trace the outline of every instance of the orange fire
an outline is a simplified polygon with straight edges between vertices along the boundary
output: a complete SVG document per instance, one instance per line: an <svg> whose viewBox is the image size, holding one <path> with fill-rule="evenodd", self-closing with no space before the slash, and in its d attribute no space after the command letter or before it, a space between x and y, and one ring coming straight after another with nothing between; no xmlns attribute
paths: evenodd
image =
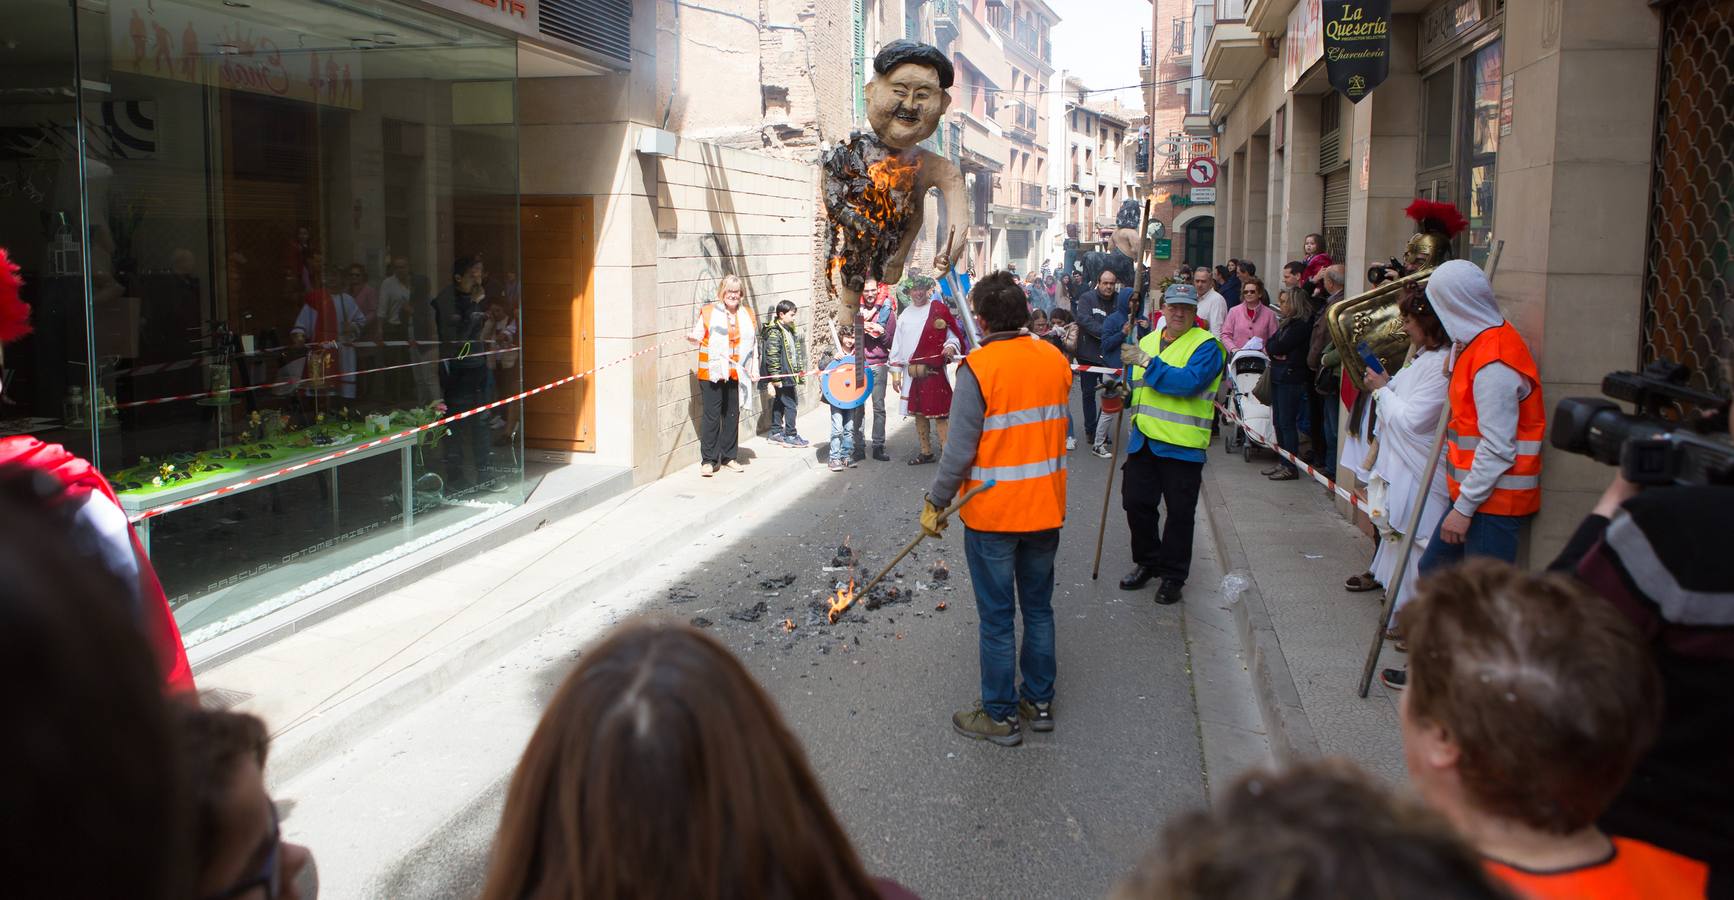
<svg viewBox="0 0 1734 900"><path fill-rule="evenodd" d="M828 616L830 623L835 624L844 613L851 607L855 600L854 582L852 578L847 589L838 589L830 605Z"/></svg>
<svg viewBox="0 0 1734 900"><path fill-rule="evenodd" d="M851 204L856 212L881 231L900 225L899 204L896 194L906 198L913 193L920 166L919 156L911 154L908 160L893 154L867 167L866 174L870 183ZM828 282L834 282L835 276L845 263L845 258L839 255L831 258L828 269ZM866 237L865 230L855 229L856 237ZM920 198L916 198L905 203L918 203Z"/></svg>
<svg viewBox="0 0 1734 900"><path fill-rule="evenodd" d="M785 632L793 632L797 627L791 618L786 618L782 626Z"/></svg>

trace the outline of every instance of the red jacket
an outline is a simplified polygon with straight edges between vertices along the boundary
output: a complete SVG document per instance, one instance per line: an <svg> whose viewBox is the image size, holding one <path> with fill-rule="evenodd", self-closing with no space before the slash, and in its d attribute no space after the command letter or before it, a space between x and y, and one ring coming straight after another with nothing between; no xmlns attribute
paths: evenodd
<svg viewBox="0 0 1734 900"><path fill-rule="evenodd" d="M137 563L139 582L137 592L147 639L156 658L167 689L171 693L194 690L194 682L180 632L165 594L135 531L129 530L133 554ZM20 466L51 474L63 485L65 502L81 505L89 500L91 493L100 493L119 508L118 500L106 479L87 461L71 453L61 446L48 444L29 436L0 437L0 468Z"/></svg>

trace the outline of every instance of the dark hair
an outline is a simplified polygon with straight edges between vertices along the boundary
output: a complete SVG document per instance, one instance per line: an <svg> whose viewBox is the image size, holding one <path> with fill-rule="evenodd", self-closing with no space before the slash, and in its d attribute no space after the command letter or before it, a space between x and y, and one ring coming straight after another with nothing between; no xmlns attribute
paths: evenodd
<svg viewBox="0 0 1734 900"><path fill-rule="evenodd" d="M264 723L255 716L236 712L210 710L189 706L178 711L177 726L181 758L185 766L187 792L192 801L191 837L194 872L201 875L214 861L221 831L227 826L222 812L232 790L238 767L244 760L251 759L262 769L267 756L268 738Z"/></svg>
<svg viewBox="0 0 1734 900"><path fill-rule="evenodd" d="M839 324L837 327L837 335L839 339L846 337L855 337L854 325L850 324Z"/></svg>
<svg viewBox="0 0 1734 900"><path fill-rule="evenodd" d="M777 303L774 309L776 315L780 316L786 313L796 311L796 304L792 301L786 299Z"/></svg>
<svg viewBox="0 0 1734 900"><path fill-rule="evenodd" d="M453 264L452 269L452 278L455 279L462 277L465 273L479 261L473 257L465 256L456 259Z"/></svg>
<svg viewBox="0 0 1734 900"><path fill-rule="evenodd" d="M1303 274L1307 266L1304 262L1297 260L1290 260L1284 264L1284 271L1293 274Z"/></svg>
<svg viewBox="0 0 1734 900"><path fill-rule="evenodd" d="M1395 796L1345 760L1324 759L1301 763L1281 772L1255 770L1243 776L1207 810L1189 812L1171 820L1164 829L1161 846L1149 852L1115 893L1116 900L1218 900L1222 898L1259 898L1263 900L1322 900L1340 898L1403 898L1409 900L1504 900L1507 896L1487 875L1477 854L1462 841L1443 819L1411 799Z"/></svg>
<svg viewBox="0 0 1734 900"><path fill-rule="evenodd" d="M1027 295L1011 273L1001 270L989 274L976 283L970 293L971 304L990 332L1012 331L1024 327L1029 319L1029 301Z"/></svg>
<svg viewBox="0 0 1734 900"><path fill-rule="evenodd" d="M1227 264L1220 264L1215 266L1216 277L1225 282L1231 277L1232 273Z"/></svg>
<svg viewBox="0 0 1734 900"><path fill-rule="evenodd" d="M1268 304L1269 298L1269 293L1261 279L1254 275L1249 273L1241 277L1241 283L1240 285L1243 296L1245 289L1249 286L1256 286L1259 290L1260 295Z"/></svg>
<svg viewBox="0 0 1734 900"><path fill-rule="evenodd" d="M1399 311L1403 316L1415 319L1421 326L1424 335L1429 343L1429 349L1447 346L1452 343L1441 321L1427 299L1424 290L1405 291L1399 302Z"/></svg>
<svg viewBox="0 0 1734 900"><path fill-rule="evenodd" d="M1251 276L1256 275L1257 269L1256 265L1249 260L1237 260L1238 267L1243 270L1246 275Z"/></svg>
<svg viewBox="0 0 1734 900"><path fill-rule="evenodd" d="M1408 713L1413 720L1440 726L1458 748L1457 772L1470 803L1483 812L1562 836L1592 825L1617 794L1657 732L1662 701L1660 678L1641 635L1617 609L1565 575L1530 575L1509 564L1487 559L1470 559L1422 580L1400 619L1410 647Z"/></svg>
<svg viewBox="0 0 1734 900"><path fill-rule="evenodd" d="M642 620L621 627L585 655L552 698L510 783L483 900L631 897L800 897L877 898L877 891L833 813L796 740L759 684L719 642L683 624Z"/></svg>
<svg viewBox="0 0 1734 900"><path fill-rule="evenodd" d="M1053 323L1060 324L1068 324L1076 320L1070 309L1063 308L1056 308L1051 315L1050 319Z"/></svg>
<svg viewBox="0 0 1734 900"><path fill-rule="evenodd" d="M1134 199L1127 199L1122 202L1117 214L1116 228L1138 228L1142 218L1142 210L1138 201Z"/></svg>
<svg viewBox="0 0 1734 900"><path fill-rule="evenodd" d="M176 900L189 896L193 887L186 843L186 805L169 712L158 668L131 608L131 593L106 567L77 551L69 519L78 507L64 497L59 480L28 469L0 469L0 521L6 524L0 545L0 676L9 693L0 710L0 769L7 809L0 817L0 864L8 895L23 897L94 898L119 897Z"/></svg>
<svg viewBox="0 0 1734 900"><path fill-rule="evenodd" d="M1040 308L1033 308L1029 314L1029 321L1032 325L1038 316L1044 321L1051 323L1052 319L1046 311Z"/></svg>
<svg viewBox="0 0 1734 900"><path fill-rule="evenodd" d="M1313 239L1317 248L1317 252L1325 252L1327 246L1325 237L1320 233L1308 233L1303 240L1303 250L1305 238Z"/></svg>
<svg viewBox="0 0 1734 900"><path fill-rule="evenodd" d="M931 45L905 39L898 39L885 44L874 57L873 63L874 71L879 75L887 75L901 65L912 63L929 67L935 70L941 89L949 89L954 83L955 73L951 62L943 52Z"/></svg>

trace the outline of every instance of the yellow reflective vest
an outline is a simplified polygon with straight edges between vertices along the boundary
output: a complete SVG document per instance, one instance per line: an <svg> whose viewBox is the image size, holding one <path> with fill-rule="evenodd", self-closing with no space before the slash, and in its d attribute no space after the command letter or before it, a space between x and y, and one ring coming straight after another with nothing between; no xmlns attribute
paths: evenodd
<svg viewBox="0 0 1734 900"><path fill-rule="evenodd" d="M1162 393L1144 384L1145 366L1132 366L1130 376L1134 389L1131 399L1132 422L1147 438L1182 447L1205 449L1210 445L1214 400L1222 378L1220 370L1206 391L1188 398ZM1184 368L1201 345L1208 342L1220 344L1207 330L1196 326L1163 349L1160 344L1161 332L1152 332L1139 341L1139 349L1173 367Z"/></svg>

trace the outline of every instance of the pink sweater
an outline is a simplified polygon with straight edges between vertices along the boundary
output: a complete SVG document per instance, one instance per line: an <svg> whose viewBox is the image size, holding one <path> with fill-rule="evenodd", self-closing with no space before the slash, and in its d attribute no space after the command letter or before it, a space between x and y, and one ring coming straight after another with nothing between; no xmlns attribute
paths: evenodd
<svg viewBox="0 0 1734 900"><path fill-rule="evenodd" d="M1259 303L1256 313L1250 313L1248 305L1241 303L1229 310L1219 333L1220 338L1231 356L1255 336L1268 342L1276 327L1276 316L1267 304Z"/></svg>

